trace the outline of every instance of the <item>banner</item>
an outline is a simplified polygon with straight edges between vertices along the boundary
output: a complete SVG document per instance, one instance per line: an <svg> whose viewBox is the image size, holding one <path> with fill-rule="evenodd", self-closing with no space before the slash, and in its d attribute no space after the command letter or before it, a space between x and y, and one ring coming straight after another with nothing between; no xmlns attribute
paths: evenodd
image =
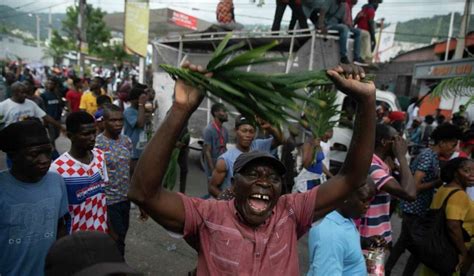
<svg viewBox="0 0 474 276"><path fill-rule="evenodd" d="M125 11L124 44L126 49L134 53L146 58L148 41L149 25L149 5L148 0L126 0L125 5Z"/></svg>
<svg viewBox="0 0 474 276"><path fill-rule="evenodd" d="M168 12L168 17L170 22L175 24L175 25L193 30L197 30L197 18L174 10L169 9Z"/></svg>

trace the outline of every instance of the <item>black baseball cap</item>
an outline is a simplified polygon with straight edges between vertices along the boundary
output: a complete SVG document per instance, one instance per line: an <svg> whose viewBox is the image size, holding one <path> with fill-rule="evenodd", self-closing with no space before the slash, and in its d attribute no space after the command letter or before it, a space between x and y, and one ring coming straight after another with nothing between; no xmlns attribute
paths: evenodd
<svg viewBox="0 0 474 276"><path fill-rule="evenodd" d="M239 115L235 120L235 128L237 129L239 126L247 124L252 126L255 127L255 125L253 121L246 117L242 115Z"/></svg>
<svg viewBox="0 0 474 276"><path fill-rule="evenodd" d="M118 249L116 244L110 236L101 232L83 231L85 232L77 232L57 240L50 249L46 258L45 267L45 275L50 276L62 275L85 276L89 275L102 276L115 274L132 275L142 275L144 274L138 273L125 263L125 261Z"/></svg>
<svg viewBox="0 0 474 276"><path fill-rule="evenodd" d="M233 170L234 170L234 174L238 173L244 169L249 163L259 160L260 161L265 161L271 164L276 171L281 175L284 175L286 172L286 168L283 163L272 155L266 152L260 151L252 151L243 153L238 157L234 163Z"/></svg>

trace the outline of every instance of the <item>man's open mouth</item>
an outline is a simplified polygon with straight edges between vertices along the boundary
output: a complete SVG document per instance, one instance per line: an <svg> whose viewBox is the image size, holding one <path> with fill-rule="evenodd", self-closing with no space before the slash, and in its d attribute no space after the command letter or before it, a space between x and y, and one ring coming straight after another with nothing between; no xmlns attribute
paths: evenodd
<svg viewBox="0 0 474 276"><path fill-rule="evenodd" d="M254 213L261 213L265 211L270 207L271 203L271 199L268 195L255 193L249 196L248 203L250 207Z"/></svg>

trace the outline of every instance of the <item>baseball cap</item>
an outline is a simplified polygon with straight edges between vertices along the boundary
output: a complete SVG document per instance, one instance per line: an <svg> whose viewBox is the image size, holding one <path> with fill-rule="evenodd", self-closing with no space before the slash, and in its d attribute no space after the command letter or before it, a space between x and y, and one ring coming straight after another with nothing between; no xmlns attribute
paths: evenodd
<svg viewBox="0 0 474 276"><path fill-rule="evenodd" d="M405 121L405 112L399 111L393 111L389 113L388 118L389 116L390 121Z"/></svg>
<svg viewBox="0 0 474 276"><path fill-rule="evenodd" d="M255 125L253 121L246 117L241 115L239 115L235 120L235 127L236 129L242 125L243 125L247 124L255 127Z"/></svg>
<svg viewBox="0 0 474 276"><path fill-rule="evenodd" d="M286 174L286 169L284 165L276 158L272 155L266 152L260 151L251 151L243 153L238 157L234 163L233 170L234 170L234 174L238 173L244 169L246 165L254 161L266 161L271 164L274 169L281 175Z"/></svg>
<svg viewBox="0 0 474 276"><path fill-rule="evenodd" d="M87 231L85 232L77 232L57 240L50 249L46 258L45 269L45 275L49 276L56 275L69 275L80 276L93 275L100 276L116 274L135 275L144 275L134 271L131 267L126 264L115 243L109 235L101 232L93 232Z"/></svg>

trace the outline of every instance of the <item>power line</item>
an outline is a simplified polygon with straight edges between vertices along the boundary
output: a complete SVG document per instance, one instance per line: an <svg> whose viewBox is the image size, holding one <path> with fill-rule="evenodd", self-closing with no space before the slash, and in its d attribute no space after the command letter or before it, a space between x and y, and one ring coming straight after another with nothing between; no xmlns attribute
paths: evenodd
<svg viewBox="0 0 474 276"><path fill-rule="evenodd" d="M40 11L55 7L66 4L67 3L72 1L68 0L67 0L60 3L54 4L43 8L35 9L34 9L30 11L16 11L16 12L14 15L13 13L10 15L7 14L7 16L2 16L2 18L0 18L0 20L17 16L27 15L30 13L36 13Z"/></svg>

